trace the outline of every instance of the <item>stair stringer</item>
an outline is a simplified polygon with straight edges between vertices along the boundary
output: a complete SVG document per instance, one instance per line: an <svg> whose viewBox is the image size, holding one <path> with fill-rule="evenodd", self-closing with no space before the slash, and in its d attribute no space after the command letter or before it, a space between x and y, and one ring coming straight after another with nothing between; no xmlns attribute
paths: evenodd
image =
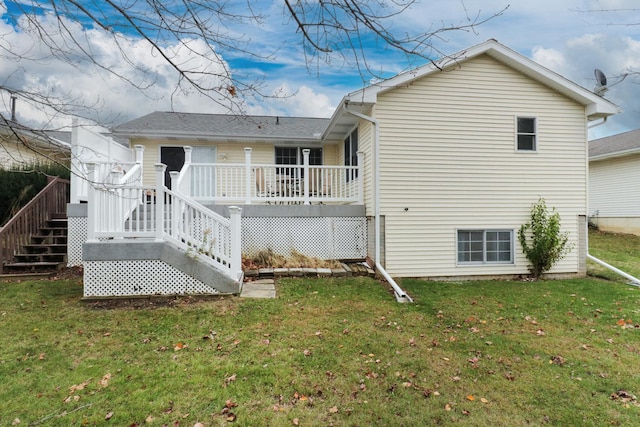
<svg viewBox="0 0 640 427"><path fill-rule="evenodd" d="M186 251L171 243L144 239L128 240L113 240L83 243L84 281L85 297L100 296L113 296L193 294L237 294L241 291L242 278L235 281L196 254Z"/></svg>

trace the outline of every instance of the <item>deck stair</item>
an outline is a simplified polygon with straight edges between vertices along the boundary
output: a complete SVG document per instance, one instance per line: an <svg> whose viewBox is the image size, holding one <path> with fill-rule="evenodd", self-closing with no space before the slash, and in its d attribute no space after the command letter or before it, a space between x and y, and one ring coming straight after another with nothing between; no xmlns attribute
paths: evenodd
<svg viewBox="0 0 640 427"><path fill-rule="evenodd" d="M41 227L37 233L30 236L28 243L22 245L20 251L15 254L12 261L4 265L5 274L17 274L22 275L26 274L51 273L59 270L66 266L67 260L67 247L68 225L66 216L63 214L53 214L51 218Z"/></svg>

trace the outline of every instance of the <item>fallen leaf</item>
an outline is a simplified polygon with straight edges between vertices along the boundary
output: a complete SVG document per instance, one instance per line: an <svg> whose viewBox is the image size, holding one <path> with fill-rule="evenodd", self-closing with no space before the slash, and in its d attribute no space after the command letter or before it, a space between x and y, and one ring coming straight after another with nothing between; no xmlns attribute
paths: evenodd
<svg viewBox="0 0 640 427"><path fill-rule="evenodd" d="M39 360L44 360L45 358L45 353L41 353L39 356Z"/></svg>
<svg viewBox="0 0 640 427"><path fill-rule="evenodd" d="M100 381L100 385L104 388L108 386L109 380L111 379L111 375L112 374L108 373L104 375Z"/></svg>
<svg viewBox="0 0 640 427"><path fill-rule="evenodd" d="M481 398L480 401L485 404L487 404L490 402L485 398Z"/></svg>
<svg viewBox="0 0 640 427"><path fill-rule="evenodd" d="M337 406L334 406L329 409L330 414L331 413L334 414L338 412L338 410Z"/></svg>
<svg viewBox="0 0 640 427"><path fill-rule="evenodd" d="M617 325L620 326L624 326L625 324L625 320L623 319L621 319L617 321Z"/></svg>
<svg viewBox="0 0 640 427"><path fill-rule="evenodd" d="M152 424L155 419L152 415L148 416L145 420L145 422L150 424L151 422Z"/></svg>
<svg viewBox="0 0 640 427"><path fill-rule="evenodd" d="M89 379L77 385L72 385L69 390L70 390L70 394L72 394L76 392L74 391L82 390L89 384L91 380Z"/></svg>
<svg viewBox="0 0 640 427"><path fill-rule="evenodd" d="M12 423L12 426L20 425L21 421L19 418L15 418Z"/></svg>
<svg viewBox="0 0 640 427"><path fill-rule="evenodd" d="M230 382L236 381L236 374L234 374L224 379L224 387L228 386Z"/></svg>
<svg viewBox="0 0 640 427"><path fill-rule="evenodd" d="M409 345L411 346L415 346L416 345L416 341L415 338L412 337L409 341Z"/></svg>
<svg viewBox="0 0 640 427"><path fill-rule="evenodd" d="M299 426L299 420L298 418L294 418L292 421L292 424L295 426Z"/></svg>
<svg viewBox="0 0 640 427"><path fill-rule="evenodd" d="M306 349L303 352L304 356L309 356L313 353L310 350Z"/></svg>
<svg viewBox="0 0 640 427"><path fill-rule="evenodd" d="M193 427L205 427L205 425L204 424L200 422L196 422Z"/></svg>
<svg viewBox="0 0 640 427"><path fill-rule="evenodd" d="M447 411L451 411L451 409L452 409L450 404L448 402L445 406L445 410Z"/></svg>
<svg viewBox="0 0 640 427"><path fill-rule="evenodd" d="M174 351L178 351L181 350L186 347L185 346L182 342L177 342L174 347Z"/></svg>
<svg viewBox="0 0 640 427"><path fill-rule="evenodd" d="M105 417L105 420L109 420L113 417L114 413L112 412L108 412Z"/></svg>
<svg viewBox="0 0 640 427"><path fill-rule="evenodd" d="M472 395L468 395L466 396L467 400L472 401L476 400L474 399L476 398Z"/></svg>

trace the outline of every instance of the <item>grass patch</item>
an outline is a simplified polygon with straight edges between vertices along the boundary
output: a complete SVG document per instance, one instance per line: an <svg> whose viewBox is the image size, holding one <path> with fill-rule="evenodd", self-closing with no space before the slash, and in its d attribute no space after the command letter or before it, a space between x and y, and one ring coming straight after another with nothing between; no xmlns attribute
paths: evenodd
<svg viewBox="0 0 640 427"><path fill-rule="evenodd" d="M96 309L80 303L81 285L74 280L38 281L0 284L0 376L3 380L0 425L9 425L19 418L21 425L103 425L107 418L112 425L227 425L234 419L236 425L302 426L425 425L636 425L640 412L637 402L618 391L639 395L640 330L634 326L640 318L640 288L594 279L530 282L481 281L450 283L403 280L401 286L413 296L416 304L397 304L384 286L367 277L336 279L282 279L277 282L277 300L249 300L229 298L141 310L128 308Z"/></svg>
<svg viewBox="0 0 640 427"><path fill-rule="evenodd" d="M640 236L625 234L606 233L595 230L589 230L589 248L590 254L637 278L640 278L640 241ZM616 274L592 261L587 261L588 271L590 275L625 283L626 279Z"/></svg>

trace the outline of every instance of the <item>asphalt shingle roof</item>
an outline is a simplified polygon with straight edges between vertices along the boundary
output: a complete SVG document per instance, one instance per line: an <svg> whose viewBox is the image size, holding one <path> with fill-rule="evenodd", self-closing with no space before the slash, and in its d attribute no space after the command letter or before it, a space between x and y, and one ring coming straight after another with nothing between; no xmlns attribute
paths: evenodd
<svg viewBox="0 0 640 427"><path fill-rule="evenodd" d="M304 139L319 139L330 119L319 118L284 117L268 116L250 116L215 114L184 113L176 112L155 112L115 127L112 132L117 135L130 137L141 136L150 136L183 138L204 138L275 139L287 140Z"/></svg>
<svg viewBox="0 0 640 427"><path fill-rule="evenodd" d="M640 151L640 129L631 131L598 139L589 142L589 157L591 158L618 154L628 152Z"/></svg>

